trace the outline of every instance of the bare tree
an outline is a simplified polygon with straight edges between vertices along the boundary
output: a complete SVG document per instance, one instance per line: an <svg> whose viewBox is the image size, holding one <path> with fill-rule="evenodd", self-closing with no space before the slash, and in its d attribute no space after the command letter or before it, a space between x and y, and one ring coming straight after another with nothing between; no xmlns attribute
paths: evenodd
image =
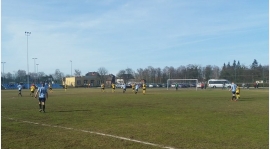
<svg viewBox="0 0 270 149"><path fill-rule="evenodd" d="M117 78L118 77L124 80L125 83L129 82L130 79L134 79L135 72L130 68L128 68L124 70L120 70L117 74Z"/></svg>
<svg viewBox="0 0 270 149"><path fill-rule="evenodd" d="M143 76L143 71L145 71L141 68L139 68L138 70L137 68L137 73L135 73L135 77L136 81L138 81L145 78Z"/></svg>
<svg viewBox="0 0 270 149"><path fill-rule="evenodd" d="M63 73L58 69L56 69L54 75L53 76L54 80L58 81L56 82L61 82L63 77L64 77L64 73Z"/></svg>
<svg viewBox="0 0 270 149"><path fill-rule="evenodd" d="M44 77L46 74L43 72L38 72L38 77Z"/></svg>
<svg viewBox="0 0 270 149"><path fill-rule="evenodd" d="M162 73L160 68L158 67L159 68L155 68L156 76L156 81L159 83L163 83L161 81L162 77Z"/></svg>
<svg viewBox="0 0 270 149"><path fill-rule="evenodd" d="M16 74L17 78L16 80L20 82L22 81L26 81L26 71L24 70L18 70Z"/></svg>
<svg viewBox="0 0 270 149"><path fill-rule="evenodd" d="M125 70L121 70L117 73L117 77L121 77L122 75L126 73Z"/></svg>
<svg viewBox="0 0 270 149"><path fill-rule="evenodd" d="M81 71L79 69L75 69L75 71L74 75L77 76L81 76Z"/></svg>
<svg viewBox="0 0 270 149"><path fill-rule="evenodd" d="M104 67L100 67L97 72L99 73L99 77L101 81L101 83L105 83L107 78L106 75L108 75L108 70Z"/></svg>
<svg viewBox="0 0 270 149"><path fill-rule="evenodd" d="M215 78L219 78L220 74L220 68L217 66L213 66L212 69L212 77Z"/></svg>

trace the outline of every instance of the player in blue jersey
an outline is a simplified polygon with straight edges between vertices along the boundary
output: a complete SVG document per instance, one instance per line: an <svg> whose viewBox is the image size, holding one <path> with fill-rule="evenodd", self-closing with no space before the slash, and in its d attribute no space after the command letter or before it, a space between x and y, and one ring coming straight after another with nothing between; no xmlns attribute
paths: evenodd
<svg viewBox="0 0 270 149"><path fill-rule="evenodd" d="M40 108L39 112L41 112L45 113L45 102L47 98L48 100L48 93L47 88L46 88L44 83L42 83L42 87L39 87L35 95L35 97L36 99L38 95L39 103L39 110Z"/></svg>
<svg viewBox="0 0 270 149"><path fill-rule="evenodd" d="M137 83L135 86L135 94L137 94L139 87L139 85Z"/></svg>
<svg viewBox="0 0 270 149"><path fill-rule="evenodd" d="M232 96L231 101L234 101L232 100L236 101L236 88L237 88L236 84L233 83L235 82L232 82L231 87L229 91L233 92L232 93Z"/></svg>

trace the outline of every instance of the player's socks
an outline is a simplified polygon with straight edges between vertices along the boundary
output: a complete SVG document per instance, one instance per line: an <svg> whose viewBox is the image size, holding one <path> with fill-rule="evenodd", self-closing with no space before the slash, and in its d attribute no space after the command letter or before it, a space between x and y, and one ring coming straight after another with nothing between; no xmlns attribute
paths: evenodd
<svg viewBox="0 0 270 149"><path fill-rule="evenodd" d="M41 104L39 104L39 108L41 111Z"/></svg>
<svg viewBox="0 0 270 149"><path fill-rule="evenodd" d="M41 106L43 107L43 112L45 112L45 105Z"/></svg>

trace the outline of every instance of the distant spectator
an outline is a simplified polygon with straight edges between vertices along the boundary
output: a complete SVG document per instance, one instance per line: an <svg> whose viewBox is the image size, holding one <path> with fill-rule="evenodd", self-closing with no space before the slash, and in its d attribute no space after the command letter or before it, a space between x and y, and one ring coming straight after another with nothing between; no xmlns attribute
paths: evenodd
<svg viewBox="0 0 270 149"><path fill-rule="evenodd" d="M205 83L201 82L201 89L204 89L204 84Z"/></svg>

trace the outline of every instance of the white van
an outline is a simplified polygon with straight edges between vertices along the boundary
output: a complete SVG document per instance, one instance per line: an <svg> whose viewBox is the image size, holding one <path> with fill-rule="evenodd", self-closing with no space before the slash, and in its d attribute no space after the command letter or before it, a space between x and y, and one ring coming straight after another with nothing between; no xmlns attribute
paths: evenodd
<svg viewBox="0 0 270 149"><path fill-rule="evenodd" d="M219 87L223 87L223 83L225 86L225 88L230 88L231 86L231 84L228 80L224 79L212 79L208 80L208 87L215 88Z"/></svg>

